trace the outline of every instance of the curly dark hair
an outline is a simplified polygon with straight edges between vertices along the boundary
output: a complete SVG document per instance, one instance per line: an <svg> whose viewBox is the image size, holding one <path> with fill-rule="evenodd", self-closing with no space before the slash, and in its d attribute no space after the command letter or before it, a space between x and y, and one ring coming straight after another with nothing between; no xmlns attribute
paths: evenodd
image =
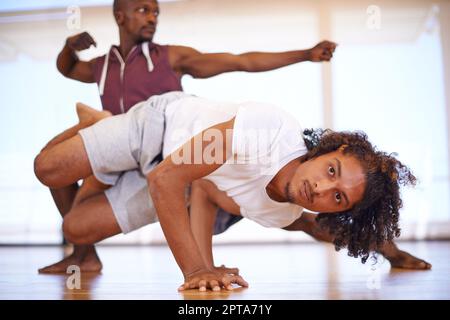
<svg viewBox="0 0 450 320"><path fill-rule="evenodd" d="M366 185L362 200L347 211L336 213L319 213L316 219L321 227L328 230L334 237L334 244L337 251L346 247L348 251L348 255L356 258L361 257L362 264L366 262L372 252L378 251L384 243L400 235L399 220L399 210L402 206L402 201L400 195L400 185L415 185L416 179L408 168L395 158L396 154L389 154L378 150L369 142L366 134L360 131L352 132L337 132L327 129L305 129L303 133L303 138L307 147L308 151L302 158L302 162L336 150L345 145L343 153L356 157L362 165L365 172Z"/></svg>

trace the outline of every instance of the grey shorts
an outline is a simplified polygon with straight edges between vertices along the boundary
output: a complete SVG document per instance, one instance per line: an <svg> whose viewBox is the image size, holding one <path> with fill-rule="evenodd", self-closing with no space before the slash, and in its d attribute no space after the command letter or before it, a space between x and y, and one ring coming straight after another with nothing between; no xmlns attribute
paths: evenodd
<svg viewBox="0 0 450 320"><path fill-rule="evenodd" d="M105 191L105 194L113 209L114 214L121 229L124 234L131 232L151 223L158 222L156 211L149 193L146 178L139 170L124 171L115 185ZM231 226L241 220L243 216L236 216L218 208L214 228L213 234L217 235L224 232ZM156 162L151 165L156 166Z"/></svg>
<svg viewBox="0 0 450 320"><path fill-rule="evenodd" d="M151 171L153 161L162 151L165 123L165 109L172 101L191 96L181 92L172 92L157 96L153 96L147 100L134 105L127 113L104 119L89 127L79 131L83 141L95 177L104 184L115 185L121 175L125 171L139 169L144 175Z"/></svg>
<svg viewBox="0 0 450 320"><path fill-rule="evenodd" d="M172 92L157 96L153 96L147 100L132 107L127 113L103 119L92 126L79 131L82 138L94 176L101 182L113 186L104 192L112 207L118 223L124 233L132 231L144 225L157 221L156 213L148 190L145 176L156 166L156 160L161 155L165 125L165 108L173 101L190 96L182 92Z"/></svg>
<svg viewBox="0 0 450 320"><path fill-rule="evenodd" d="M94 125L79 132L83 140L94 175L101 182L111 186L105 193L118 223L123 233L128 233L144 226L158 221L156 211L149 193L145 175L157 165L160 158L164 133L164 112L167 105L174 101L190 95L180 92L173 92L153 97L132 107L127 113L104 119ZM222 233L233 224L239 221L242 217L232 215L220 209L217 213L214 234Z"/></svg>
<svg viewBox="0 0 450 320"><path fill-rule="evenodd" d="M115 185L105 191L105 194L112 208L118 224L124 234L134 231L144 226L158 221L158 219L154 205L149 193L145 176L142 174L140 170L130 170L122 173Z"/></svg>

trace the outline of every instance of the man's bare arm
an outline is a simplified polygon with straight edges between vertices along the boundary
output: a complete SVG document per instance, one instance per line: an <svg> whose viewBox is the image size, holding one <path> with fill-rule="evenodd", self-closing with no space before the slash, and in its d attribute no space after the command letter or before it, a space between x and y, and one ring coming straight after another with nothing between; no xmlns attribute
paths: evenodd
<svg viewBox="0 0 450 320"><path fill-rule="evenodd" d="M222 73L235 71L260 72L272 70L293 64L305 61L310 61L317 62L330 60L336 47L335 43L328 41L323 41L311 49L280 52L250 52L236 55L228 53L202 53L190 47L176 46L171 46L169 52L169 59L174 70L180 74L188 74L196 78L208 78Z"/></svg>
<svg viewBox="0 0 450 320"><path fill-rule="evenodd" d="M411 269L431 269L431 264L408 253L399 249L394 242L386 242L382 248L378 252L384 256L391 264L391 267ZM305 211L299 218L290 225L282 229L289 231L302 231L308 234L317 240L332 243L334 238L329 231L321 228L316 220L317 214Z"/></svg>
<svg viewBox="0 0 450 320"><path fill-rule="evenodd" d="M205 130L190 140L164 160L152 171L147 176L149 189L160 223L169 246L185 278L185 284L179 289L200 288L210 287L214 290L220 290L221 286L232 290L231 283L235 283L245 286L246 282L239 276L221 277L205 263L191 230L185 200L185 189L190 183L211 173L220 167L231 155L231 138L234 122L234 118L229 121L221 123ZM215 151L219 161L207 164L202 157L200 163L195 163L195 149L205 150L210 144L216 142L214 139L208 140L204 137L205 133L221 137L223 142ZM183 161L177 161L176 156L181 156ZM186 150L192 151L188 154Z"/></svg>
<svg viewBox="0 0 450 320"><path fill-rule="evenodd" d="M215 266L213 255L212 241L214 228L218 207L218 205L210 195L212 189L211 184L213 183L202 179L192 182L190 200L190 223L192 232L200 250L202 256L206 264L215 271L224 275L231 274L235 275L239 274L239 268L229 268L224 265L219 266Z"/></svg>
<svg viewBox="0 0 450 320"><path fill-rule="evenodd" d="M92 45L96 46L95 42L87 32L84 32L68 38L62 50L59 54L57 60L57 70L66 77L86 83L91 83L95 82L93 68L94 60L88 61L80 61L76 52L87 49Z"/></svg>
<svg viewBox="0 0 450 320"><path fill-rule="evenodd" d="M200 250L202 256L206 265L210 268L214 268L214 262L212 248L212 240L215 220L218 206L209 200L207 192L203 189L201 180L192 181L190 200L190 223L192 232Z"/></svg>

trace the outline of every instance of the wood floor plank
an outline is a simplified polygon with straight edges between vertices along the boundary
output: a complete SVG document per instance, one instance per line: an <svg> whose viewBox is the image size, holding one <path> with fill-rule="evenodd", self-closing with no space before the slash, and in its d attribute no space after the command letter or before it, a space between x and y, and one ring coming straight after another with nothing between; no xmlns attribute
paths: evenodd
<svg viewBox="0 0 450 320"><path fill-rule="evenodd" d="M61 247L0 247L0 300L17 299L215 299L393 299L450 299L450 242L401 242L400 247L434 264L431 271L411 271L392 269L387 261L378 265L374 271L369 264L363 265L356 259L348 257L345 252L335 252L332 246L321 243L237 245L222 245L215 248L216 263L240 268L241 273L250 284L249 288L237 288L231 292L201 292L190 290L183 293L176 292L182 281L182 277L168 248L164 246L142 247L122 247L102 246L97 249L105 267L101 274L81 274L81 289L69 289L66 283L71 274L51 275L41 275L36 272L38 268L61 259L64 253Z"/></svg>

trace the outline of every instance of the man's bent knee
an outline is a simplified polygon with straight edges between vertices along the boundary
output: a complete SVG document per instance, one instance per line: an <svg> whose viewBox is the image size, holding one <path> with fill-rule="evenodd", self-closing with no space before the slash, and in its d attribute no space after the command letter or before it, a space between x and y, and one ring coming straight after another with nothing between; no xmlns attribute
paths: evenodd
<svg viewBox="0 0 450 320"><path fill-rule="evenodd" d="M58 187L56 178L55 173L55 168L51 161L47 155L47 151L43 151L38 154L34 160L34 171L36 176L41 183L49 187L54 187L54 188Z"/></svg>
<svg viewBox="0 0 450 320"><path fill-rule="evenodd" d="M47 149L41 151L35 159L34 164L34 171L37 178L45 185L54 189L65 187L74 183L81 179L85 178L92 175L92 170L80 136L76 136Z"/></svg>
<svg viewBox="0 0 450 320"><path fill-rule="evenodd" d="M93 242L90 236L85 232L82 229L76 222L75 219L70 218L69 214L64 218L63 225L63 233L66 240L70 243L77 245L95 244L94 243L96 242Z"/></svg>

